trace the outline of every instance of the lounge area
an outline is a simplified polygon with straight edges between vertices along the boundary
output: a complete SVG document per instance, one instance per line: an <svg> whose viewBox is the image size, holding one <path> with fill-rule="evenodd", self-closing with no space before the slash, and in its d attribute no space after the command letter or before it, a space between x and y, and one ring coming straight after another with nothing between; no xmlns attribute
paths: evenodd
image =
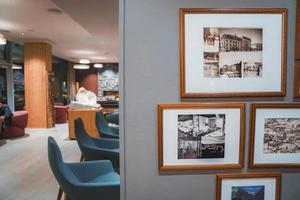
<svg viewBox="0 0 300 200"><path fill-rule="evenodd" d="M83 16L68 10L73 4L47 0L39 3L35 1L19 2L0 1L0 21L10 21L16 25L15 29L0 23L0 171L0 199L7 200L28 199L32 200L49 199L96 199L100 197L116 200L120 199L120 190L119 109L119 65L117 55L117 37L118 23L118 1L112 1L106 5L102 2L88 2L89 8L98 8L96 12L88 14L95 18L91 27L82 28L87 16ZM44 17L42 22L49 25L42 28L38 17L41 13ZM75 9L80 10L86 3L77 1ZM109 41L105 46L98 42L99 38ZM7 12L19 13L11 17ZM110 12L97 12L102 11L109 10ZM106 27L104 32L101 27ZM88 31L90 36L85 36ZM32 14L31 10L37 11Z"/></svg>

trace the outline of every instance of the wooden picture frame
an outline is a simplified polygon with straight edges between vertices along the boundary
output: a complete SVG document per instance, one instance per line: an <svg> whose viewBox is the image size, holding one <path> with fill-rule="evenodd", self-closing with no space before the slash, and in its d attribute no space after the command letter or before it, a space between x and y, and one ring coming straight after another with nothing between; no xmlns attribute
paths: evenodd
<svg viewBox="0 0 300 200"><path fill-rule="evenodd" d="M297 144L300 144L300 136L298 130L300 131L300 103L256 103L251 105L250 130L249 161L248 165L250 168L291 168L300 167L300 150Z"/></svg>
<svg viewBox="0 0 300 200"><path fill-rule="evenodd" d="M179 32L180 54L180 95L182 98L213 97L274 97L285 96L286 92L286 58L287 18L287 9L283 8L240 8L230 9L208 8L181 8L179 11ZM266 45L270 43L270 38L278 38L272 42L272 45ZM269 26L271 19L273 27ZM280 20L276 17L281 16ZM205 22L210 19L209 23Z"/></svg>
<svg viewBox="0 0 300 200"><path fill-rule="evenodd" d="M243 166L244 144L245 114L245 107L244 103L183 103L179 104L158 104L157 108L158 126L158 170L163 171L193 170L222 169L241 169Z"/></svg>
<svg viewBox="0 0 300 200"><path fill-rule="evenodd" d="M217 174L216 177L217 181L216 182L216 200L224 200L233 199L232 196L246 194L238 192L242 190L248 192L249 195L260 196L264 195L264 198L254 198L257 199L280 200L281 196L281 173L245 173L243 174ZM268 192L265 191L268 190Z"/></svg>

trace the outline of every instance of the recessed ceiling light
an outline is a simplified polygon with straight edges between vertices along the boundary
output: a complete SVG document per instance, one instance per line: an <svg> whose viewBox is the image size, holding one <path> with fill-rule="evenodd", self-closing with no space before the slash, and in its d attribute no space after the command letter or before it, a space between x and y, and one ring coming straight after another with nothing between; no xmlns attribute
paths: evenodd
<svg viewBox="0 0 300 200"><path fill-rule="evenodd" d="M51 8L47 9L48 12L52 14L62 14L62 11L60 9L54 8Z"/></svg>
<svg viewBox="0 0 300 200"><path fill-rule="evenodd" d="M80 59L79 62L81 64L89 64L91 62L87 59Z"/></svg>
<svg viewBox="0 0 300 200"><path fill-rule="evenodd" d="M96 68L103 68L103 64L101 64L97 63L93 65L95 69Z"/></svg>
<svg viewBox="0 0 300 200"><path fill-rule="evenodd" d="M73 68L76 69L88 69L91 67L89 65L83 64L77 64L73 65Z"/></svg>

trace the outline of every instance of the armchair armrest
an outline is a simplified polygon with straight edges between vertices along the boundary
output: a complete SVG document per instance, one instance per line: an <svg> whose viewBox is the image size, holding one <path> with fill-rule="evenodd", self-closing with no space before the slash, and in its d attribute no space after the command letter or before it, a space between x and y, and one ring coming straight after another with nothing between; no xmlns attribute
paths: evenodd
<svg viewBox="0 0 300 200"><path fill-rule="evenodd" d="M117 127L110 127L110 128L114 134L119 135L119 128Z"/></svg>
<svg viewBox="0 0 300 200"><path fill-rule="evenodd" d="M92 140L96 146L100 148L115 149L119 148L119 141L118 139L102 138L92 138Z"/></svg>
<svg viewBox="0 0 300 200"><path fill-rule="evenodd" d="M118 200L120 199L120 181L113 181L115 182L97 183L81 183L77 185L77 183L75 186L75 190L73 195L75 195L78 197L83 197L79 199L98 200L100 196L101 199Z"/></svg>

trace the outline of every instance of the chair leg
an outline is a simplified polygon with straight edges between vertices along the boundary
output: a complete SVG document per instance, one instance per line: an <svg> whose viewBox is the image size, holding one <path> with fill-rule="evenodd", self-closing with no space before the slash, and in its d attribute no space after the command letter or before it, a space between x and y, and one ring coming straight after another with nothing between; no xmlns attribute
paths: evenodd
<svg viewBox="0 0 300 200"><path fill-rule="evenodd" d="M65 194L64 199L65 200L70 200L68 196Z"/></svg>
<svg viewBox="0 0 300 200"><path fill-rule="evenodd" d="M63 192L60 186L57 196L57 200L61 200Z"/></svg>
<svg viewBox="0 0 300 200"><path fill-rule="evenodd" d="M83 162L84 161L84 157L82 153L80 159L80 162Z"/></svg>

